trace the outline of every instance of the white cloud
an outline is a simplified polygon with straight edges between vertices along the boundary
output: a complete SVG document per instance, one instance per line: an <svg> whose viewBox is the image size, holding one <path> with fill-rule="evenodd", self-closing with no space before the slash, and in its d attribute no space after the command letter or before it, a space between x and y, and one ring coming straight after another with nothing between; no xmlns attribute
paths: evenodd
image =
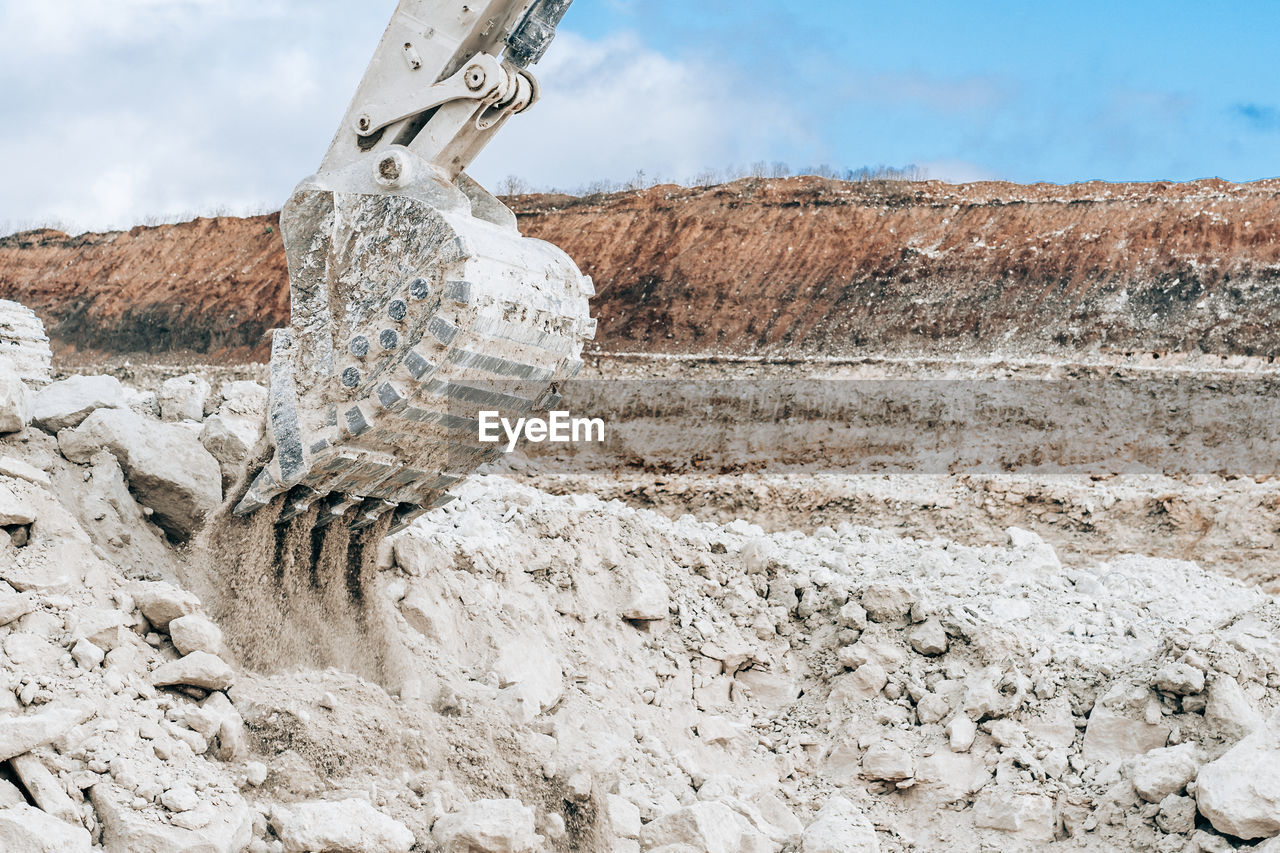
<svg viewBox="0 0 1280 853"><path fill-rule="evenodd" d="M53 222L73 230L125 228L144 220L220 210L243 212L281 205L295 184L318 165L395 4L329 0L0 0L0 124L0 230ZM625 35L594 42L563 31L548 56L534 71L543 84L543 101L508 124L472 170L491 188L509 174L520 175L534 185L576 187L598 179L624 180L643 168L649 175L684 180L705 168L776 158L778 150L810 150L807 132L785 103L753 91L752 83L726 68L666 57Z"/></svg>
<svg viewBox="0 0 1280 853"><path fill-rule="evenodd" d="M534 69L544 96L529 112L513 118L475 163L472 173L490 187L506 175L517 175L532 185L572 188L595 179L622 180L640 171L667 179L686 180L705 167L716 168L774 158L774 151L800 152L800 156L817 148L799 117L784 102L761 91L752 81L730 70L699 62L673 59L649 49L632 36L620 35L593 42L571 33L561 33L544 61Z"/></svg>
<svg viewBox="0 0 1280 853"><path fill-rule="evenodd" d="M171 218L216 210L248 211L281 204L293 186L318 164L391 10L335 0L40 0L0 0L0 88L7 94L0 104L0 229L53 222L74 230L126 227L152 217Z"/></svg>

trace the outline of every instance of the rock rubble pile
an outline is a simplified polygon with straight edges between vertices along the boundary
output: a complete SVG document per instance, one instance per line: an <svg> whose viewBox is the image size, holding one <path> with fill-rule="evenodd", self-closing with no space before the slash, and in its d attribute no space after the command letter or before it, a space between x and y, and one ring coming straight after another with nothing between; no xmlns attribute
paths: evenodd
<svg viewBox="0 0 1280 853"><path fill-rule="evenodd" d="M0 701L0 848L9 851L290 851L797 853L921 850L1278 850L1280 831L1280 611L1271 596L1187 562L1132 556L1067 565L1036 535L1013 527L1001 548L899 538L850 520L806 534L667 517L586 495L554 496L494 475L461 486L459 500L380 544L374 573L341 588L365 619L351 641L386 650L379 684L337 668L246 667L236 648L271 649L280 639L222 619L236 561L207 550L243 464L258 444L265 393L251 382L210 386L196 375L141 392L104 377L80 377L0 397Z"/></svg>

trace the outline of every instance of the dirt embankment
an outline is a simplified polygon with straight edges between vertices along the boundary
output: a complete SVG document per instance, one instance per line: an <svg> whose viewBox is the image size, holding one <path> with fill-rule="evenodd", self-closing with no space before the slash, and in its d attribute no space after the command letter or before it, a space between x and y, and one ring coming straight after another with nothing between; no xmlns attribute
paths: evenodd
<svg viewBox="0 0 1280 853"><path fill-rule="evenodd" d="M1049 350L1184 351L1272 356L1280 351L1280 179L1241 185L1209 180L1187 184L951 185L935 182L854 184L799 178L743 181L711 188L664 187L597 197L525 196L510 199L526 233L561 244L598 283L599 348L609 351L852 355L910 353L1019 354ZM75 238L47 230L0 239L0 296L26 301L46 318L59 348L158 352L181 348L222 357L266 356L264 333L287 319L287 275L274 217L211 220Z"/></svg>
<svg viewBox="0 0 1280 853"><path fill-rule="evenodd" d="M269 355L268 331L288 321L288 273L275 214L245 218L196 219L182 224L134 228L129 231L71 236L47 229L0 238L0 291L32 308L44 321L57 354L86 350L119 353L168 353L185 350L230 361Z"/></svg>

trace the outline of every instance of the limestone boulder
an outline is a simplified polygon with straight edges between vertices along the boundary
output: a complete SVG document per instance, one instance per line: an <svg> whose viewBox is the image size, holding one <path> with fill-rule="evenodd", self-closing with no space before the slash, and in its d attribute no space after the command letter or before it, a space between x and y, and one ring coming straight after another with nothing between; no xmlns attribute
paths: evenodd
<svg viewBox="0 0 1280 853"><path fill-rule="evenodd" d="M983 789L973 806L974 827L1002 831L1028 841L1048 842L1053 840L1056 824L1054 800L1046 795L1028 791L1018 791L992 785Z"/></svg>
<svg viewBox="0 0 1280 853"><path fill-rule="evenodd" d="M102 848L105 853L242 853L252 840L253 822L249 807L240 796L223 794L217 805L205 802L195 810L183 813L185 823L201 825L195 828L176 825L171 819L165 822L155 810L137 810L132 806L134 795L106 781L92 786L90 797L102 829Z"/></svg>
<svg viewBox="0 0 1280 853"><path fill-rule="evenodd" d="M1159 803L1170 795L1179 793L1196 776L1203 761L1199 748L1194 743L1188 742L1176 746L1152 750L1136 761L1129 776L1138 795L1150 803Z"/></svg>
<svg viewBox="0 0 1280 853"><path fill-rule="evenodd" d="M267 389L259 383L252 381L238 380L224 383L220 389L221 404L218 409L218 414L248 416L262 418L266 412L269 394Z"/></svg>
<svg viewBox="0 0 1280 853"><path fill-rule="evenodd" d="M52 741L94 716L95 712L92 706L87 704L44 705L39 711L0 717L0 762L6 761Z"/></svg>
<svg viewBox="0 0 1280 853"><path fill-rule="evenodd" d="M800 847L801 853L879 853L880 848L874 828L869 819L850 801L842 797L832 797L823 806L813 821L803 832Z"/></svg>
<svg viewBox="0 0 1280 853"><path fill-rule="evenodd" d="M0 481L0 526L23 525L31 524L35 519L35 513L31 504L21 498L16 492Z"/></svg>
<svg viewBox="0 0 1280 853"><path fill-rule="evenodd" d="M533 809L514 799L485 799L474 802L460 811L440 817L431 832L443 853L527 853L539 849Z"/></svg>
<svg viewBox="0 0 1280 853"><path fill-rule="evenodd" d="M162 419L168 421L179 421L186 420L199 421L204 418L206 406L209 400L211 388L207 381L195 374L186 374L182 376L165 380L157 393L157 399Z"/></svg>
<svg viewBox="0 0 1280 853"><path fill-rule="evenodd" d="M215 655L221 654L224 648L223 635L219 627L203 614L193 613L172 620L168 626L172 643L179 653L186 655L195 652L205 652Z"/></svg>
<svg viewBox="0 0 1280 853"><path fill-rule="evenodd" d="M325 853L329 851L360 851L364 853L408 853L415 843L415 836L405 825L377 810L364 799L349 799L338 801L316 801L272 808L270 822L281 842L285 853Z"/></svg>
<svg viewBox="0 0 1280 853"><path fill-rule="evenodd" d="M1165 746L1171 728L1163 722L1152 724L1105 707L1100 704L1089 715L1083 743L1083 755L1086 762L1105 764L1140 755Z"/></svg>
<svg viewBox="0 0 1280 853"><path fill-rule="evenodd" d="M171 536L183 540L196 530L206 515L218 506L222 497L221 470L217 460L201 445L195 435L180 426L155 422L124 409L99 409L88 416L79 427L58 432L58 443L64 456L74 462L88 463L95 453L105 449L117 458L128 480L129 489L140 504L151 509L158 524Z"/></svg>
<svg viewBox="0 0 1280 853"><path fill-rule="evenodd" d="M35 394L32 403L32 420L39 427L53 433L78 426L94 411L105 408L126 408L126 395L119 381L111 376L90 375L86 376L73 376L46 386Z"/></svg>
<svg viewBox="0 0 1280 853"><path fill-rule="evenodd" d="M200 606L199 599L193 594L165 582L157 581L138 581L129 585L127 589L135 604L151 625L161 631L168 631L172 621L197 612Z"/></svg>
<svg viewBox="0 0 1280 853"><path fill-rule="evenodd" d="M25 385L15 372L0 366L0 434L18 432L22 431L32 421L32 408L30 395Z"/></svg>
<svg viewBox="0 0 1280 853"><path fill-rule="evenodd" d="M768 836L751 825L747 818L721 802L699 802L665 814L645 825L640 834L641 845L646 851L670 847L677 849L689 848L707 853L775 853L776 845Z"/></svg>
<svg viewBox="0 0 1280 853"><path fill-rule="evenodd" d="M24 804L0 808L0 850L16 853L88 853L91 849L91 837L85 829L60 820L37 808Z"/></svg>
<svg viewBox="0 0 1280 853"><path fill-rule="evenodd" d="M156 687L182 685L198 687L209 690L225 690L234 685L235 673L231 666L217 656L206 652L196 651L162 665L152 672L151 683Z"/></svg>
<svg viewBox="0 0 1280 853"><path fill-rule="evenodd" d="M233 464L243 461L253 449L263 434L265 422L262 418L215 414L206 419L199 435L199 439L203 447L222 464Z"/></svg>
<svg viewBox="0 0 1280 853"><path fill-rule="evenodd" d="M1195 794L1198 810L1219 832L1244 839L1266 838L1280 834L1280 715L1257 728L1220 757L1201 768L1197 776Z"/></svg>

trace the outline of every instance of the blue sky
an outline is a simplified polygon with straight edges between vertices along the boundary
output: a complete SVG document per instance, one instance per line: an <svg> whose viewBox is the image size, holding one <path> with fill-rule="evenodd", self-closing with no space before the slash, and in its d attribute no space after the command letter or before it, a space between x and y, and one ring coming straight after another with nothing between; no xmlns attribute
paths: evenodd
<svg viewBox="0 0 1280 853"><path fill-rule="evenodd" d="M1280 175L1280 0L1233 2L901 2L740 0L576 0L547 59L535 69L543 85L544 101L508 125L471 171L491 187L513 175L534 186L573 189L597 180L625 181L641 169L649 176L685 182L702 171L765 162L842 167L915 164L934 177L957 181L991 178L1020 181L1255 179ZM0 232L52 221L75 232L209 212L275 209L318 163L395 4L387 0L0 0Z"/></svg>
<svg viewBox="0 0 1280 853"><path fill-rule="evenodd" d="M568 27L594 40L619 31L635 32L646 46L678 59L700 58L738 70L743 78L792 103L798 116L818 132L812 148L771 152L762 158L802 163L824 158L836 165L930 163L938 171L969 172L1017 181L1184 180L1210 176L1246 181L1280 174L1280 1L1259 0L1221 4L1198 2L881 2L816 0L812 2L705 0L696 4L674 0L583 0L570 9Z"/></svg>

